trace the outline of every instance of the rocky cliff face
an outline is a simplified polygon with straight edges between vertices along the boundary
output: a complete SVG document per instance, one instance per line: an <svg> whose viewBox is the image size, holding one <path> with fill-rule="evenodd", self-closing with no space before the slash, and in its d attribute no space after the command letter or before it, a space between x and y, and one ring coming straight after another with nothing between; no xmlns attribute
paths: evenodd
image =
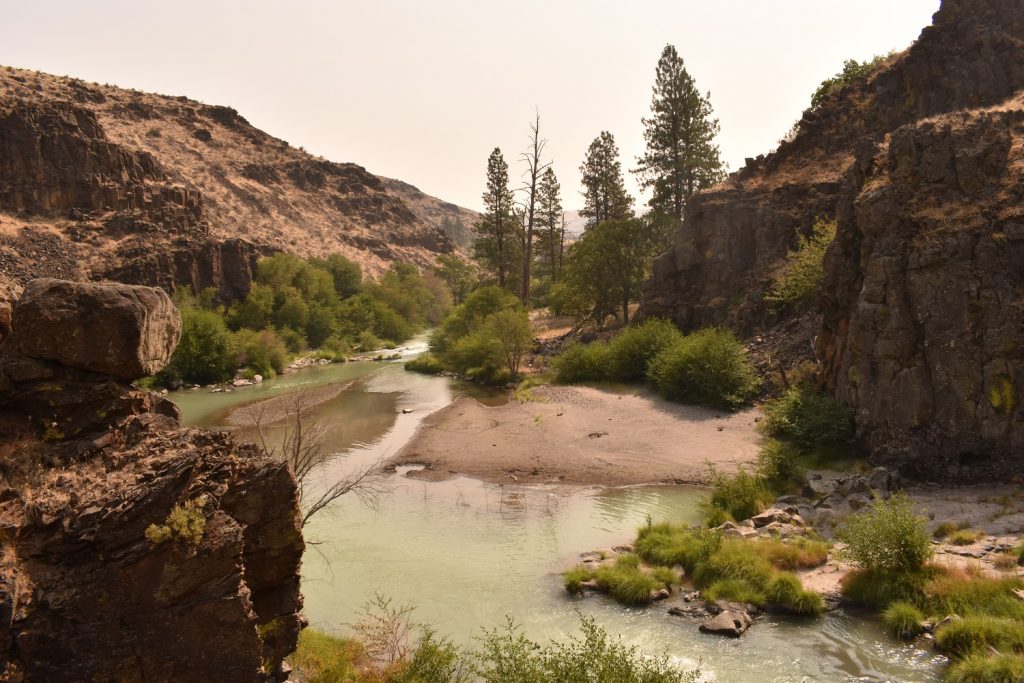
<svg viewBox="0 0 1024 683"><path fill-rule="evenodd" d="M0 435L0 678L4 680L186 680L264 681L284 678L283 658L293 650L301 624L298 568L303 550L296 486L289 470L253 447L237 444L228 436L180 427L174 406L157 395L131 387L127 381L164 365L176 345L180 319L166 294L158 289L45 280L30 282L8 323L0 319Z"/></svg>
<svg viewBox="0 0 1024 683"><path fill-rule="evenodd" d="M779 320L762 301L787 251L796 245L798 233L807 235L816 217L834 215L841 196L847 191L847 176L860 146L875 146L898 127L941 113L996 105L1024 88L1024 8L1013 0L945 0L930 26L924 30L916 43L902 53L893 56L866 80L846 86L815 109L805 113L794 140L781 143L777 152L751 160L719 186L694 198L681 230L674 236L672 249L658 259L642 305L644 314L670 317L686 327L726 323L748 333L771 326Z"/></svg>
<svg viewBox="0 0 1024 683"><path fill-rule="evenodd" d="M449 226L474 224L475 213L425 195L411 185L375 176L356 164L340 164L318 159L254 128L233 109L202 104L180 97L164 97L10 68L0 68L0 281L0 290L16 291L30 276L115 278L130 282L164 286L191 285L218 287L226 298L248 289L247 276L259 255L284 250L308 256L340 252L361 263L371 276L396 260L430 266L437 254L467 246L470 240Z"/></svg>
<svg viewBox="0 0 1024 683"><path fill-rule="evenodd" d="M770 155L751 160L722 185L695 198L669 252L659 258L642 306L642 314L669 316L685 327L724 323L750 336L788 326L787 313L770 310L763 300L788 251L819 216L836 217L839 233L826 258L826 280L822 297L823 324L816 345L828 388L856 408L859 434L877 457L924 475L966 478L1020 469L1019 454L1024 438L1024 413L1016 394L1024 381L1024 267L1018 207L1024 171L1019 155L1024 133L1019 117L1024 87L1024 5L1010 0L944 0L932 23L906 52L893 56L865 80L845 87L802 118L797 136ZM797 340L809 350L811 339Z"/></svg>
<svg viewBox="0 0 1024 683"><path fill-rule="evenodd" d="M823 327L817 342L828 384L840 399L856 407L859 433L875 455L919 474L964 480L1020 470L1024 439L1024 408L1018 396L1024 385L1024 97L990 110L977 110L926 120L899 128L850 172L861 192L840 202L837 237L827 257Z"/></svg>

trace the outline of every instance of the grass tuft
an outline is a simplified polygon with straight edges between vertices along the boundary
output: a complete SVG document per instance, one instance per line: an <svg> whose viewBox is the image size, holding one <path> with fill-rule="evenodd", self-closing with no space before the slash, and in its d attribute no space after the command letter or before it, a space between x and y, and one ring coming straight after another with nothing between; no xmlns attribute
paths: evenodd
<svg viewBox="0 0 1024 683"><path fill-rule="evenodd" d="M993 656L985 654L970 655L960 661L953 664L947 673L946 680L950 683L1009 683L1024 681L1024 656L1016 654L1012 655L999 655Z"/></svg>
<svg viewBox="0 0 1024 683"><path fill-rule="evenodd" d="M991 652L990 648L1005 654L1017 654L1024 653L1024 624L1014 620L1004 618L987 616L970 616L963 619L955 621L937 631L935 644L938 650L956 659L961 659L971 655Z"/></svg>
<svg viewBox="0 0 1024 683"><path fill-rule="evenodd" d="M910 639L917 636L923 631L922 626L925 616L914 604L904 601L897 601L890 604L882 613L882 621L894 636L904 639Z"/></svg>

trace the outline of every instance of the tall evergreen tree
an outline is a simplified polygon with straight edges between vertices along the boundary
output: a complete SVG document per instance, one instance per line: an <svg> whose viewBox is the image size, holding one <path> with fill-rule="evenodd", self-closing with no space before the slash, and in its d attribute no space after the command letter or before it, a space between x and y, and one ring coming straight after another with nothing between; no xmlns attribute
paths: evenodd
<svg viewBox="0 0 1024 683"><path fill-rule="evenodd" d="M584 190L585 205L579 214L587 219L586 228L591 228L604 221L629 218L633 216L633 199L627 192L624 185L618 148L611 133L603 130L589 147L584 161L580 168Z"/></svg>
<svg viewBox="0 0 1024 683"><path fill-rule="evenodd" d="M496 147L489 156L487 166L487 189L483 195L484 211L477 227L480 236L475 245L475 257L488 270L496 275L500 287L505 288L514 267L518 250L517 240L518 222L515 216L512 192L509 188L508 166L500 149Z"/></svg>
<svg viewBox="0 0 1024 683"><path fill-rule="evenodd" d="M686 205L695 193L720 181L724 176L724 169L715 139L719 131L718 119L713 119L709 93L702 96L673 45L666 45L658 61L651 105L651 117L642 119L645 129L646 151L634 172L639 175L642 187L653 189L650 205L654 211L681 221Z"/></svg>
<svg viewBox="0 0 1024 683"><path fill-rule="evenodd" d="M548 167L541 178L539 186L538 223L538 254L553 282L557 282L564 242L563 211L560 196L560 185L552 168Z"/></svg>

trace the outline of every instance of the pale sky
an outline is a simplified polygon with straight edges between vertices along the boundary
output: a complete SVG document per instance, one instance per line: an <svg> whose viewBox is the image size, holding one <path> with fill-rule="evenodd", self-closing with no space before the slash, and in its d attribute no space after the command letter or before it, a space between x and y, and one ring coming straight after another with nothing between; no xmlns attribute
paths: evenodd
<svg viewBox="0 0 1024 683"><path fill-rule="evenodd" d="M231 106L258 128L330 160L359 163L372 172L410 182L429 194L478 210L487 156L496 145L503 149L515 180L523 168L517 159L527 142L528 126L537 108L567 210L580 207L579 167L588 144L603 129L614 133L628 171L644 148L640 118L648 113L656 63L664 44L674 43L701 91L708 91L721 125L720 148L732 171L742 166L744 158L770 151L804 109L817 83L840 69L845 58L864 59L908 46L930 22L940 0L632 0L527 0L500 4L483 0L357 1L178 0L172 4L120 0L0 1L0 63Z"/></svg>

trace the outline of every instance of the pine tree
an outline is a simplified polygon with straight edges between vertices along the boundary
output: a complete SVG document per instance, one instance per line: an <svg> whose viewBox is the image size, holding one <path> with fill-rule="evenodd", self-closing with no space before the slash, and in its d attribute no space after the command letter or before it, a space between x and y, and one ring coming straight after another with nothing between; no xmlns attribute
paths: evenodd
<svg viewBox="0 0 1024 683"><path fill-rule="evenodd" d="M538 251L539 259L547 265L546 272L551 276L552 282L557 282L564 242L563 211L560 196L560 185L552 168L548 167L541 178L539 186L538 227Z"/></svg>
<svg viewBox="0 0 1024 683"><path fill-rule="evenodd" d="M587 219L586 228L591 228L604 221L629 218L633 216L633 199L627 192L624 185L618 148L611 133L603 130L589 147L584 161L580 168L584 190L585 205L579 214Z"/></svg>
<svg viewBox="0 0 1024 683"><path fill-rule="evenodd" d="M724 176L724 169L715 139L719 131L718 119L713 119L709 94L701 95L673 45L666 45L658 62L651 106L652 117L642 119L645 129L646 153L638 159L638 167L633 171L639 175L642 187L653 189L650 205L654 211L681 220L687 203L696 192L720 181Z"/></svg>
<svg viewBox="0 0 1024 683"><path fill-rule="evenodd" d="M508 276L513 270L518 250L516 243L518 227L514 212L512 192L509 188L508 166L500 149L496 147L489 156L487 166L487 190L483 195L484 211L477 227L480 236L475 246L475 258L497 276L499 286L505 289Z"/></svg>

